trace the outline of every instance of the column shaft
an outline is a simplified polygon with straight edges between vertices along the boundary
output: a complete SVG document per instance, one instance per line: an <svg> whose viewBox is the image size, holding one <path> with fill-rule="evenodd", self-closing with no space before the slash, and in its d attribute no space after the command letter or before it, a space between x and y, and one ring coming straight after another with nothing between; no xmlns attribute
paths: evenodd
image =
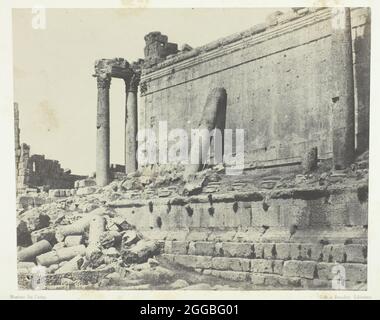
<svg viewBox="0 0 380 320"><path fill-rule="evenodd" d="M333 140L333 161L335 169L344 169L353 162L355 154L355 112L354 89L353 66L352 40L351 31L351 21L350 8L339 8L338 13L333 12L332 23L332 48L331 46L332 61L333 81L335 85L335 94L333 98L332 120Z"/></svg>
<svg viewBox="0 0 380 320"><path fill-rule="evenodd" d="M137 135L137 90L138 82L134 74L131 80L126 82L126 101L125 124L125 167L126 173L131 173L137 171L137 139L136 141Z"/></svg>
<svg viewBox="0 0 380 320"><path fill-rule="evenodd" d="M110 77L103 78L99 76L97 77L98 85L98 91L97 114L97 134L96 157L96 179L97 185L102 186L106 186L109 182L110 151L110 128L109 121L110 123L109 108L109 97Z"/></svg>

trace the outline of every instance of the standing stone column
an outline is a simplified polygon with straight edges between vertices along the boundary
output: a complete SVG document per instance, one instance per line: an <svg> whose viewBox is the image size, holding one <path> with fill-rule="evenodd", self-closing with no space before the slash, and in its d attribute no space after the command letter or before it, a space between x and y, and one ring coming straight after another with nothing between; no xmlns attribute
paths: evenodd
<svg viewBox="0 0 380 320"><path fill-rule="evenodd" d="M127 173L135 172L137 169L137 155L136 157L137 149L137 116L137 97L138 87L140 79L140 73L135 71L134 71L130 78L125 79L126 95L126 101L125 124L125 169Z"/></svg>
<svg viewBox="0 0 380 320"><path fill-rule="evenodd" d="M111 77L109 74L97 74L98 99L97 106L97 134L96 157L96 179L97 185L102 186L106 186L109 182L110 151L110 124L109 101L109 92Z"/></svg>
<svg viewBox="0 0 380 320"><path fill-rule="evenodd" d="M332 118L333 142L333 161L335 169L344 169L353 162L355 154L355 112L354 89L352 44L350 8L335 8L332 13L332 33L331 37L332 73L332 77L335 88L335 93L332 99L333 103Z"/></svg>

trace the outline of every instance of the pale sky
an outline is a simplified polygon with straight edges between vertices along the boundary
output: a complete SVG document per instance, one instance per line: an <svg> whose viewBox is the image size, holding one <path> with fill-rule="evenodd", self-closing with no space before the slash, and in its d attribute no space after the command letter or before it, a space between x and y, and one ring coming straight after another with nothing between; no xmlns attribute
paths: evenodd
<svg viewBox="0 0 380 320"><path fill-rule="evenodd" d="M196 47L253 26L264 21L266 16L279 8L262 8L258 9L46 9L46 29L32 29L32 9L13 9L14 71L15 101L19 103L20 117L21 141L31 145L31 153L44 154L47 158L59 160L63 168L70 168L74 174L89 174L95 170L96 118L97 86L93 76L95 59L121 57L131 62L144 56L144 35L152 31L159 31L168 36L170 42L178 43L179 47L185 43ZM113 78L110 93L111 123L111 163L123 164L123 130L125 96L124 91L124 82Z"/></svg>

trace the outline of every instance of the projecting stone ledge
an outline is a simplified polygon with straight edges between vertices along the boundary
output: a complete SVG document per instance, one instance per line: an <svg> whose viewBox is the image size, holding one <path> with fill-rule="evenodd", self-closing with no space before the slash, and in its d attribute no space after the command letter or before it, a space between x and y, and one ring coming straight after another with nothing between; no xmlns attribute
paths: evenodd
<svg viewBox="0 0 380 320"><path fill-rule="evenodd" d="M323 7L314 7L312 8L301 7L297 8L292 8L285 12L277 11L267 16L266 22L255 25L248 29L216 40L212 42L196 48L185 47L185 49L179 50L177 48L177 44L168 43L168 37L156 31L150 33L145 36L146 46L144 50L146 61L143 72L145 74L151 73L160 69L197 56L237 42L245 38L246 38L269 31L280 26L308 15L314 14L318 11L327 12L330 10ZM246 40L243 45L247 45Z"/></svg>

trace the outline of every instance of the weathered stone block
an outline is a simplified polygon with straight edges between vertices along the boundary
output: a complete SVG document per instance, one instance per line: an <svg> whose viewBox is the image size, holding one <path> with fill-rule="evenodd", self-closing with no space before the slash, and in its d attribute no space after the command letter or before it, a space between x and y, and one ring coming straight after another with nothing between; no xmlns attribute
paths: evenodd
<svg viewBox="0 0 380 320"><path fill-rule="evenodd" d="M319 244L306 244L296 243L290 245L290 255L292 260L310 260L317 261L322 259L322 253L323 245Z"/></svg>
<svg viewBox="0 0 380 320"><path fill-rule="evenodd" d="M342 244L338 244L334 245L328 245L324 246L322 251L323 257L323 261L332 263L333 262L345 262L345 254L344 245Z"/></svg>
<svg viewBox="0 0 380 320"><path fill-rule="evenodd" d="M268 273L281 274L282 272L283 265L283 261L279 260L274 260L258 259L255 259L251 260L251 271L254 273Z"/></svg>
<svg viewBox="0 0 380 320"><path fill-rule="evenodd" d="M344 263L343 266L345 268L346 276L346 280L356 282L367 282L367 265L365 264L351 263Z"/></svg>
<svg viewBox="0 0 380 320"><path fill-rule="evenodd" d="M366 263L367 257L367 247L362 245L356 244L353 244L349 245L345 245L344 249L346 256L346 262Z"/></svg>
<svg viewBox="0 0 380 320"><path fill-rule="evenodd" d="M173 240L184 241L186 238L188 234L188 231L171 231L173 232L168 232L166 236L166 240Z"/></svg>
<svg viewBox="0 0 380 320"><path fill-rule="evenodd" d="M264 283L266 287L274 287L293 288L297 288L301 287L301 278L293 277L286 277L279 275L270 274L266 274L265 276L264 274Z"/></svg>
<svg viewBox="0 0 380 320"><path fill-rule="evenodd" d="M210 231L192 231L187 235L186 240L191 241L203 241L207 240L208 237L210 233Z"/></svg>
<svg viewBox="0 0 380 320"><path fill-rule="evenodd" d="M214 231L209 235L208 239L209 241L220 242L232 241L236 235L236 231L234 230L230 231Z"/></svg>
<svg viewBox="0 0 380 320"><path fill-rule="evenodd" d="M212 257L206 256L185 255L176 255L174 258L174 262L188 267L210 269L212 265Z"/></svg>
<svg viewBox="0 0 380 320"><path fill-rule="evenodd" d="M96 189L95 187L82 187L84 188L79 188L76 193L76 195L80 196L84 195L88 195L93 193L97 190Z"/></svg>
<svg viewBox="0 0 380 320"><path fill-rule="evenodd" d="M328 280L314 279L301 279L301 284L303 288L308 289L331 289L332 287L332 282Z"/></svg>
<svg viewBox="0 0 380 320"><path fill-rule="evenodd" d="M319 279L324 280L331 280L336 274L336 272L333 272L333 268L339 266L339 265L335 263L331 263L321 262L317 264L317 274Z"/></svg>
<svg viewBox="0 0 380 320"><path fill-rule="evenodd" d="M197 241L195 242L190 242L189 244L188 253L191 255L197 255L214 256L215 254L215 245L213 242L205 241Z"/></svg>
<svg viewBox="0 0 380 320"><path fill-rule="evenodd" d="M283 271L283 275L289 277L298 277L310 279L313 279L315 275L316 267L316 262L312 261L298 261L290 260L284 262Z"/></svg>
<svg viewBox="0 0 380 320"><path fill-rule="evenodd" d="M289 240L290 233L289 232L289 228L279 227L271 227L261 236L260 241L268 243L281 243L288 242Z"/></svg>
<svg viewBox="0 0 380 320"><path fill-rule="evenodd" d="M291 244L287 243L277 243L276 246L276 254L277 259L284 260L289 260L291 255L290 252L290 250Z"/></svg>
<svg viewBox="0 0 380 320"><path fill-rule="evenodd" d="M251 228L246 231L240 231L236 232L236 234L233 240L233 241L238 242L256 242L260 240L262 233L262 229L260 228Z"/></svg>
<svg viewBox="0 0 380 320"><path fill-rule="evenodd" d="M47 227L49 228L46 228L34 231L31 234L31 239L33 243L35 243L41 240L46 240L52 245L54 245L57 241L55 237L55 229L51 227Z"/></svg>
<svg viewBox="0 0 380 320"><path fill-rule="evenodd" d="M160 253L161 249L157 241L151 240L144 240L146 239L136 242L138 243L129 248L123 248L121 254L124 264L141 263L146 262L150 258Z"/></svg>
<svg viewBox="0 0 380 320"><path fill-rule="evenodd" d="M252 243L245 243L227 242L223 242L222 246L223 254L224 256L229 257L241 257L252 258L253 256L254 251L254 247Z"/></svg>
<svg viewBox="0 0 380 320"><path fill-rule="evenodd" d="M21 217L21 221L25 221L27 227L30 232L48 227L49 227L50 222L50 218L47 214L42 213L35 209L33 209L24 213Z"/></svg>
<svg viewBox="0 0 380 320"><path fill-rule="evenodd" d="M81 235L73 235L71 236L66 236L64 242L66 247L69 247L81 245L83 241L83 236Z"/></svg>
<svg viewBox="0 0 380 320"><path fill-rule="evenodd" d="M349 263L338 264L332 263L325 263L321 262L323 263L318 263L317 268L318 278L322 280L331 280L340 275L346 279L346 281L359 282L367 282L367 264Z"/></svg>
<svg viewBox="0 0 380 320"><path fill-rule="evenodd" d="M250 260L248 259L233 258L219 257L214 257L212 260L212 267L213 269L222 270L245 271L249 271L250 269Z"/></svg>
<svg viewBox="0 0 380 320"><path fill-rule="evenodd" d="M228 271L215 270L211 270L211 275L222 278L234 281L241 281L245 282L245 281L249 280L249 274L248 272Z"/></svg>
<svg viewBox="0 0 380 320"><path fill-rule="evenodd" d="M255 285L259 286L264 285L265 281L265 275L261 274L254 274L254 273L250 275L251 281L253 285Z"/></svg>
<svg viewBox="0 0 380 320"><path fill-rule="evenodd" d="M261 244L263 252L263 257L266 259L276 259L277 254L276 249L276 248L275 244L271 243L264 243L262 244Z"/></svg>
<svg viewBox="0 0 380 320"><path fill-rule="evenodd" d="M96 186L96 181L92 179L85 179L76 181L77 183L77 187L80 188L94 186Z"/></svg>
<svg viewBox="0 0 380 320"><path fill-rule="evenodd" d="M187 254L188 250L188 242L184 241L165 241L165 244L164 249L165 253L176 254Z"/></svg>
<svg viewBox="0 0 380 320"><path fill-rule="evenodd" d="M252 202L251 204L252 208L251 213L252 213L252 217L251 226L255 227L259 227L263 225L272 226L279 226L280 224L280 206L277 204L271 203L271 204L268 208L264 209L263 207L263 203L261 202Z"/></svg>

